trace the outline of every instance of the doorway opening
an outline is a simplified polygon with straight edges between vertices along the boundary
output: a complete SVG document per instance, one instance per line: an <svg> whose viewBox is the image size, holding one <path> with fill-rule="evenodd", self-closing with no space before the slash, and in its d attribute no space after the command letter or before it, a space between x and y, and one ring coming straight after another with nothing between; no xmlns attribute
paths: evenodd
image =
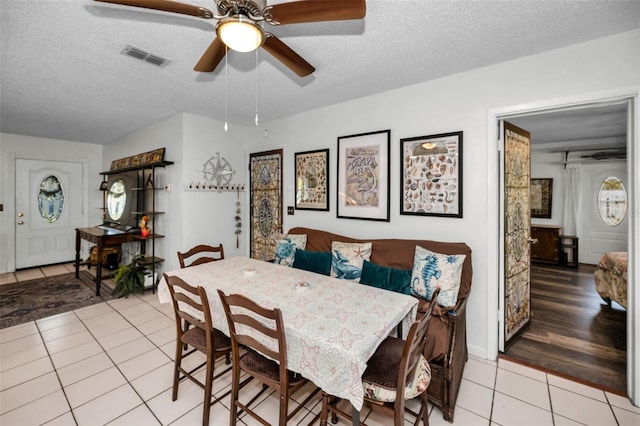
<svg viewBox="0 0 640 426"><path fill-rule="evenodd" d="M634 111L635 103L635 93L614 99L577 101L573 103L549 103L540 108L523 107L505 108L501 110L493 110L489 115L489 125L497 127L496 123L503 119L520 124L517 118L535 115L550 114L572 110L601 107L616 104L624 104L628 122L626 126L627 132L623 145L629 154L626 167L628 180L636 179L628 184L635 188L638 183L633 172L637 167L637 153L634 149L633 144L637 137L635 127L636 116ZM622 321L626 323L626 335L619 338L617 344L620 345L620 340L626 341L630 343L626 353L627 369L627 378L621 386L626 390L633 401L637 400L638 376L638 362L635 358L637 353L637 326L634 322L638 315L635 311L637 304L635 289L630 290L631 298L628 308L629 315ZM551 281L557 281L561 271L565 275L573 274L573 278L584 281L592 279L594 266L580 265L578 269L563 267L554 267L554 265L544 265L538 268L532 263L533 274L533 280L540 279L539 274L546 274L552 277ZM503 224L501 219L497 226L496 250L499 254L497 274L498 287L496 293L499 299L503 297L504 289L504 248L500 241L503 237ZM630 259L636 258L634 250L638 245L638 236L631 231L636 227L633 215L629 215L629 232L624 235L627 243ZM495 177L495 184L498 189L496 199L496 209L499 217L503 216L503 208L500 196L503 192L499 177L504 171L499 169L500 164L496 164L496 170L500 170ZM565 151L578 150L576 146L569 146L562 151L562 147L557 144L554 148L561 164L566 160ZM572 311L572 301L569 295L558 303L566 303L566 308L562 315L565 315ZM633 271L629 276L629 286L635 286ZM637 188L629 191L629 197L637 196ZM488 134L492 137L497 134L497 130L491 128ZM534 320L536 311L535 302L531 302ZM636 204L638 199L629 199L630 207ZM537 136L534 129L531 133L533 142ZM498 343L503 336L499 329L497 339ZM559 358L568 356L566 350ZM598 297L594 287L592 295ZM575 342L562 342L567 346ZM609 308L602 302L603 310ZM504 318L503 311L498 316ZM577 378L583 381L591 381L587 379ZM597 262L587 261L592 265ZM535 170L531 176L535 178ZM503 323L498 326L503 329ZM527 130L526 125L521 126ZM542 356L549 358L548 354ZM490 183L494 179L490 177Z"/></svg>

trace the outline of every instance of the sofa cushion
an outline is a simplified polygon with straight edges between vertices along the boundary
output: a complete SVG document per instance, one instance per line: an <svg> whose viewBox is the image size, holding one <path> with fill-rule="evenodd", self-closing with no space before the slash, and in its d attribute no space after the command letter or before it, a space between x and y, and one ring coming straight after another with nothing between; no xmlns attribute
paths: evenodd
<svg viewBox="0 0 640 426"><path fill-rule="evenodd" d="M307 242L305 250L318 252L331 251L332 241L355 242L372 242L372 251L370 261L376 264L401 269L412 269L416 246L418 245L438 253L449 254L466 254L464 264L460 289L458 298L466 298L471 288L473 273L471 250L469 246L460 242L448 242L414 239L396 239L392 238L366 239L356 239L322 230L304 227L294 227L289 230L287 234L307 234Z"/></svg>
<svg viewBox="0 0 640 426"><path fill-rule="evenodd" d="M473 275L472 254L471 248L467 244L459 242L449 242L415 239L376 238L358 239L318 229L303 227L296 227L289 229L288 234L307 234L307 242L305 250L317 252L330 252L333 241L356 242L372 242L371 262L381 266L391 267L401 269L412 269L416 245L421 246L435 252L445 254L462 254L466 255L464 262L460 287L458 298L462 311L455 313L466 317L463 300L468 296L471 288ZM432 315L437 318L429 323L428 337L425 347L425 357L431 362L441 362L450 350L450 331L449 326L452 316L448 314L452 308L435 305ZM462 326L462 335L457 338L465 342L464 326Z"/></svg>
<svg viewBox="0 0 640 426"><path fill-rule="evenodd" d="M353 243L334 241L331 248L332 259L331 264L331 276L341 279L345 279L359 282L362 272L363 262L370 259L372 243Z"/></svg>
<svg viewBox="0 0 640 426"><path fill-rule="evenodd" d="M404 391L404 400L412 399L426 391L431 380L431 369L428 361L420 354L420 359L411 380L406 385ZM369 399L382 402L395 402L397 395L397 391L395 386L389 387L385 384L377 383L373 381L369 381L363 378L363 388L365 396ZM397 374L399 366L389 367L389 370L394 369L395 375L397 381Z"/></svg>
<svg viewBox="0 0 640 426"><path fill-rule="evenodd" d="M307 240L307 236L303 234L301 235L291 235L283 234L276 242L276 251L274 261L274 263L288 266L292 266L294 259L296 248L305 249Z"/></svg>
<svg viewBox="0 0 640 426"><path fill-rule="evenodd" d="M300 249L295 249L294 260L292 267L325 275L330 275L331 265L331 252L313 252Z"/></svg>
<svg viewBox="0 0 640 426"><path fill-rule="evenodd" d="M378 265L365 260L363 263L362 274L360 279L360 283L404 294L411 294L411 280L412 270L407 270L387 267Z"/></svg>
<svg viewBox="0 0 640 426"><path fill-rule="evenodd" d="M435 253L420 246L416 246L414 260L414 265L411 280L411 290L412 294L425 299L430 300L433 293L437 288L441 289L438 299L438 304L442 306L452 307L456 304L460 287L462 268L466 255L454 255Z"/></svg>

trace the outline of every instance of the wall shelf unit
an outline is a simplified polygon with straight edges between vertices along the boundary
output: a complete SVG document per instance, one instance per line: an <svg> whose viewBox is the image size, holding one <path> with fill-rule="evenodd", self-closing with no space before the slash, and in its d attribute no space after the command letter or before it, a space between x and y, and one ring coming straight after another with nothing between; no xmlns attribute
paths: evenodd
<svg viewBox="0 0 640 426"><path fill-rule="evenodd" d="M139 243L140 253L143 257L136 261L141 265L145 266L150 273L152 278L151 286L146 286L154 291L159 282L160 276L158 272L159 264L165 260L156 255L156 241L165 236L156 232L161 227L158 218L166 213L156 210L156 192L165 188L155 186L156 178L156 169L174 164L170 161L162 161L152 164L148 164L107 171L99 173L103 176L103 182L108 182L110 177L117 179L117 175L130 174L135 173L135 186L129 188L132 200L136 204L126 211L130 217L123 218L128 224L126 232L130 234L132 241ZM148 216L148 223L152 234L143 237L137 227L144 216ZM108 195L110 189L106 189L103 199L103 209L109 217Z"/></svg>

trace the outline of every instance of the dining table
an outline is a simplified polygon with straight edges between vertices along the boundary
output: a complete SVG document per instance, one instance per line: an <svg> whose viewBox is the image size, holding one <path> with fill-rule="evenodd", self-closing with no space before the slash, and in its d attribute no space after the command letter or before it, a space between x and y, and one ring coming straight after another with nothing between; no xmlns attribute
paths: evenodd
<svg viewBox="0 0 640 426"><path fill-rule="evenodd" d="M229 336L227 320L217 290L221 290L226 294L242 294L268 309L279 308L282 313L285 330L288 368L303 375L328 394L350 401L354 411L354 424L363 405L364 397L362 377L369 359L383 340L400 326L399 330L408 330L416 317L418 300L411 296L286 266L241 256L237 256L169 272L168 276L177 276L193 286L203 286L207 293L215 327ZM157 290L160 303L171 303L171 297L165 280L161 280Z"/></svg>

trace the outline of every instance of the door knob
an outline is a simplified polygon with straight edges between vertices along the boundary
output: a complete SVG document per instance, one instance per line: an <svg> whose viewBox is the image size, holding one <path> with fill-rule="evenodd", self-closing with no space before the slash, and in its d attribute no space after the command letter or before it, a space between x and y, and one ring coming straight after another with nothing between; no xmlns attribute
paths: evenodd
<svg viewBox="0 0 640 426"><path fill-rule="evenodd" d="M23 225L24 223L24 221L20 220L19 222L18 220L18 225Z"/></svg>
<svg viewBox="0 0 640 426"><path fill-rule="evenodd" d="M19 217L23 217L24 215L24 213L22 212L20 212L16 215Z"/></svg>
<svg viewBox="0 0 640 426"><path fill-rule="evenodd" d="M537 244L539 242L537 238L529 238L528 241L531 244Z"/></svg>

